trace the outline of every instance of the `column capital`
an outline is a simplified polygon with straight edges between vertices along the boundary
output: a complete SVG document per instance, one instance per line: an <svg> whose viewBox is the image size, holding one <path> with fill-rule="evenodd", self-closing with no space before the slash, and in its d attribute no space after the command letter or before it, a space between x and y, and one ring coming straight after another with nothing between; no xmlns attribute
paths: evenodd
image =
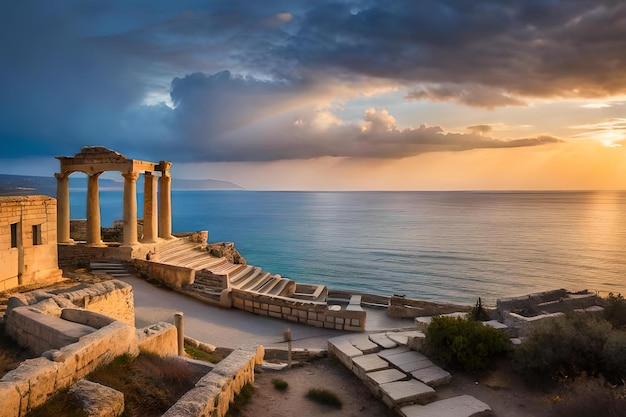
<svg viewBox="0 0 626 417"><path fill-rule="evenodd" d="M58 181L61 181L66 179L69 178L69 174L71 173L63 172L61 173L55 173L54 175Z"/></svg>
<svg viewBox="0 0 626 417"><path fill-rule="evenodd" d="M138 172L131 172L129 173L122 173L122 175L125 179L133 181L136 181L139 177L140 173Z"/></svg>

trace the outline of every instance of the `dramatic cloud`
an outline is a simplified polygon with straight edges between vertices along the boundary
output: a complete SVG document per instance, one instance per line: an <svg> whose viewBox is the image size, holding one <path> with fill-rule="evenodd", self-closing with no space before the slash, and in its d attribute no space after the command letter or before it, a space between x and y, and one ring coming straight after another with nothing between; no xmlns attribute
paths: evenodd
<svg viewBox="0 0 626 417"><path fill-rule="evenodd" d="M400 91L406 100L400 104L451 103L482 109L524 106L536 99L578 98L603 100L626 95L626 3L616 0L479 0L470 2L447 0L407 1L222 1L50 2L27 0L7 4L0 15L0 48L4 51L0 63L0 158L73 154L83 145L103 145L140 157L159 159L165 155L181 161L257 161L341 156L357 158L400 158L432 151L461 151L470 149L530 146L559 142L549 135L505 140L489 136L495 132L470 129L470 133L456 133L440 123L427 127L428 118L415 113L414 124L397 127L395 103L376 103L351 109L352 102L382 91Z"/></svg>

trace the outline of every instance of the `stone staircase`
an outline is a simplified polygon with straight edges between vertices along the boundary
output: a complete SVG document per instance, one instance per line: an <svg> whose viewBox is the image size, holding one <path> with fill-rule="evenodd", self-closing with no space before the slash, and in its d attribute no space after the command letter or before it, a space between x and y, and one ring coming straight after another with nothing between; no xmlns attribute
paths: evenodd
<svg viewBox="0 0 626 417"><path fill-rule="evenodd" d="M128 266L126 262L115 260L99 260L95 261L90 261L90 268L91 272L95 275L102 275L104 274L109 275L115 278L123 278L134 275L133 272L128 269Z"/></svg>
<svg viewBox="0 0 626 417"><path fill-rule="evenodd" d="M361 379L375 397L380 398L388 406L404 417L475 417L492 415L490 406L469 395L439 399L435 388L448 384L451 380L451 374L433 363L426 356L413 349L421 346L425 333L416 330L412 331L349 335L328 339L328 352Z"/></svg>
<svg viewBox="0 0 626 417"><path fill-rule="evenodd" d="M191 268L197 271L209 270L210 274L226 276L230 287L249 292L267 295L309 300L310 301L326 301L328 292L326 287L322 285L297 284L293 280L264 271L262 268L250 265L233 264L223 257L217 257L202 249L201 245L183 238L179 238L162 243L156 246L152 261L165 264ZM197 273L194 283L183 288L183 291L193 293L201 297L213 300L218 300L223 287L216 284L216 279L212 280L201 273Z"/></svg>

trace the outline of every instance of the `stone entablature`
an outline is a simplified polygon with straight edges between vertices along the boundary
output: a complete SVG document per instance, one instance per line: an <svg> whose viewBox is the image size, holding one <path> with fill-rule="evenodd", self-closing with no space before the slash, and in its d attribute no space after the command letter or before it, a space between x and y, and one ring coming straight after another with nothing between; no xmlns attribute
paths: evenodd
<svg viewBox="0 0 626 417"><path fill-rule="evenodd" d="M57 221L57 239L59 243L73 243L70 232L69 176L77 171L88 175L87 199L86 242L89 246L102 246L98 177L103 173L110 171L119 171L124 178L123 225L123 244L127 246L139 244L137 206L137 194L136 183L140 175L144 175L144 182L143 243L155 243L157 238L168 239L172 238L171 204L171 189L170 162L164 161L157 163L131 159L121 154L103 147L82 147L81 152L71 157L59 156L60 172L56 173L58 206ZM160 171L159 178L153 174ZM157 197L157 178L159 183Z"/></svg>
<svg viewBox="0 0 626 417"><path fill-rule="evenodd" d="M0 265L0 291L2 291L20 286L46 282L53 282L62 279L62 272L58 267L58 260L56 240L57 231L56 226L57 205L55 199L47 196L23 196L19 197L0 197Z"/></svg>

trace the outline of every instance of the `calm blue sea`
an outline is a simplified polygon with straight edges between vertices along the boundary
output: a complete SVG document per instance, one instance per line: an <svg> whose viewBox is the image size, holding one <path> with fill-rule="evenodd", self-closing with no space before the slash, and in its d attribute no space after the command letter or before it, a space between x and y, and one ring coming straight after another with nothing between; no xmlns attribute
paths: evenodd
<svg viewBox="0 0 626 417"><path fill-rule="evenodd" d="M387 294L404 294L411 297L468 303L473 303L480 297L492 304L497 298L557 288L626 292L626 192L267 192L245 191L175 191L172 196L174 232L209 230L209 241L232 241L249 263L302 282L327 284L330 288ZM100 191L103 227L122 217L122 193L117 191ZM71 218L85 218L85 191L71 191Z"/></svg>

